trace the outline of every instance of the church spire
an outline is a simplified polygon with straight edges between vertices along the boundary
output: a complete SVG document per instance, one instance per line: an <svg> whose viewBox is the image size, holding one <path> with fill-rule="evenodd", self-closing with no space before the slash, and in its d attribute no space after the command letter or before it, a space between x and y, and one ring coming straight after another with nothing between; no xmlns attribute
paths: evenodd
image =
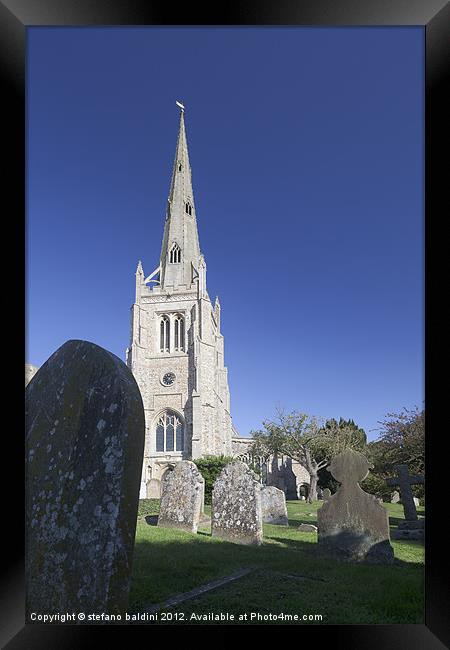
<svg viewBox="0 0 450 650"><path fill-rule="evenodd" d="M190 288L194 278L193 269L197 270L200 255L200 251L197 227L191 174L184 118L184 106L177 101L177 105L181 108L178 137L171 180L161 254L161 288Z"/></svg>

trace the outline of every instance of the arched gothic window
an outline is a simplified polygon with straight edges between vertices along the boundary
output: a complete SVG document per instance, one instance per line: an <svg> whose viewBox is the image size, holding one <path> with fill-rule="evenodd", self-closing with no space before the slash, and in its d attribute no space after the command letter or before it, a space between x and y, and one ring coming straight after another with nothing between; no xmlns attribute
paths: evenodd
<svg viewBox="0 0 450 650"><path fill-rule="evenodd" d="M172 263L180 263L181 261L181 250L177 243L174 243L171 248L169 254L169 262Z"/></svg>
<svg viewBox="0 0 450 650"><path fill-rule="evenodd" d="M188 202L186 202L185 206L185 210L187 214L192 215L192 207L190 203Z"/></svg>
<svg viewBox="0 0 450 650"><path fill-rule="evenodd" d="M156 452L184 451L184 425L179 416L174 411L166 410L158 419L156 425Z"/></svg>
<svg viewBox="0 0 450 650"><path fill-rule="evenodd" d="M176 314L174 321L174 347L175 351L185 351L185 322L183 316Z"/></svg>
<svg viewBox="0 0 450 650"><path fill-rule="evenodd" d="M166 316L162 316L160 323L160 352L170 352L170 319Z"/></svg>

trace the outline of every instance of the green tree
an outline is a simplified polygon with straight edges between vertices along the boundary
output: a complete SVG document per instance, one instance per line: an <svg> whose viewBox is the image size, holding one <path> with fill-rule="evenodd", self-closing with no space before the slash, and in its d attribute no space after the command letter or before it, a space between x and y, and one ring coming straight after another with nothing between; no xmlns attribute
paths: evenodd
<svg viewBox="0 0 450 650"><path fill-rule="evenodd" d="M378 471L388 474L393 471L394 465L406 463L411 473L419 473L424 472L425 466L425 411L416 407L411 410L405 409L400 413L388 413L380 423L381 429L378 440L370 445L372 456L377 465Z"/></svg>
<svg viewBox="0 0 450 650"><path fill-rule="evenodd" d="M224 467L235 459L234 458L222 455L218 456L208 455L202 458L194 460L194 462L205 480L205 504L211 504L212 490L215 481Z"/></svg>
<svg viewBox="0 0 450 650"><path fill-rule="evenodd" d="M356 449L364 448L366 441L365 433L355 425L353 421L346 421L341 418L339 422L333 419L324 423L316 417L295 411L287 414L283 410L278 410L276 421L263 421L263 429L252 433L254 442L251 448L251 453L267 459L271 455L286 455L300 463L308 472L310 476L310 487L308 497L309 503L317 499L317 488L319 471L327 465L331 457L350 446Z"/></svg>
<svg viewBox="0 0 450 650"><path fill-rule="evenodd" d="M420 410L417 406L410 410L405 408L399 413L387 413L383 421L379 422L381 426L380 433L377 440L368 444L368 457L374 466L373 473L383 482L394 475L396 464L407 464L411 473L424 473L425 467L425 410ZM422 498L424 494L424 485L417 485L412 487L414 495Z"/></svg>

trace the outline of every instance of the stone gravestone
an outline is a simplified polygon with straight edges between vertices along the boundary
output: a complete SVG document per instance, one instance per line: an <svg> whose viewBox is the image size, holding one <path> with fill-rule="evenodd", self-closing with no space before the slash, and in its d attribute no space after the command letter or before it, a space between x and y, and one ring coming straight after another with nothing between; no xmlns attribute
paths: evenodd
<svg viewBox="0 0 450 650"><path fill-rule="evenodd" d="M399 503L400 501L400 495L398 491L396 490L395 490L392 495L391 499L391 503Z"/></svg>
<svg viewBox="0 0 450 650"><path fill-rule="evenodd" d="M361 453L348 449L333 458L328 469L341 485L335 494L330 497L317 512L318 532L318 544L323 551L337 558L382 563L393 563L393 550L390 543L388 513L375 497L364 492L359 484L369 473L369 463Z"/></svg>
<svg viewBox="0 0 450 650"><path fill-rule="evenodd" d="M224 468L214 483L212 494L212 507L211 511L212 535L228 541L243 544L253 544L258 545L262 543L262 525L261 486L254 472L243 461L233 461Z"/></svg>
<svg viewBox="0 0 450 650"><path fill-rule="evenodd" d="M261 502L263 522L287 526L288 524L287 508L285 495L283 491L273 486L261 486Z"/></svg>
<svg viewBox="0 0 450 650"><path fill-rule="evenodd" d="M91 342L71 340L58 349L37 372L26 389L26 613L90 612L114 614L126 611L136 526L145 429L143 404L138 386L129 369L118 357Z"/></svg>
<svg viewBox="0 0 450 650"><path fill-rule="evenodd" d="M161 484L160 480L152 478L147 483L146 490L147 498L152 499L160 499L161 495Z"/></svg>
<svg viewBox="0 0 450 650"><path fill-rule="evenodd" d="M324 501L326 501L330 499L331 495L331 491L329 488L325 488L322 492L322 497Z"/></svg>
<svg viewBox="0 0 450 650"><path fill-rule="evenodd" d="M420 475L409 475L408 468L409 467L405 464L394 466L398 476L386 480L387 485L392 486L399 486L401 495L401 500L404 510L405 520L416 521L418 518L411 488L411 484L424 484L424 477Z"/></svg>
<svg viewBox="0 0 450 650"><path fill-rule="evenodd" d="M186 460L176 463L174 469L166 472L163 477L161 484L161 493L160 510L158 520L158 527L176 528L196 534L203 506L204 490L204 480L195 463Z"/></svg>
<svg viewBox="0 0 450 650"><path fill-rule="evenodd" d="M401 500L404 510L405 521L400 523L397 530L393 532L392 537L395 539L422 539L424 536L424 519L418 519L416 508L417 503L411 489L411 485L424 483L424 477L420 475L409 475L407 464L396 465L397 476L386 481L388 485L392 486L399 485L401 496Z"/></svg>

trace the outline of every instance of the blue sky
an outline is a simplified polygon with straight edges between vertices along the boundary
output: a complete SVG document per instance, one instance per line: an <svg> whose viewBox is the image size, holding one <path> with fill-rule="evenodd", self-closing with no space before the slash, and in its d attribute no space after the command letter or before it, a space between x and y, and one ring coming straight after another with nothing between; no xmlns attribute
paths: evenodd
<svg viewBox="0 0 450 650"><path fill-rule="evenodd" d="M134 298L134 273L139 258L148 274L158 265L179 117L175 99L184 102L201 248L207 262L209 296L220 298L233 419L242 436L261 426L261 420L273 417L277 406L325 417L352 418L373 438L385 413L422 405L424 392L423 171L423 28L190 28L28 28L27 143L27 361L39 366L66 340L76 338L91 340L123 358L129 342L130 308Z"/></svg>

